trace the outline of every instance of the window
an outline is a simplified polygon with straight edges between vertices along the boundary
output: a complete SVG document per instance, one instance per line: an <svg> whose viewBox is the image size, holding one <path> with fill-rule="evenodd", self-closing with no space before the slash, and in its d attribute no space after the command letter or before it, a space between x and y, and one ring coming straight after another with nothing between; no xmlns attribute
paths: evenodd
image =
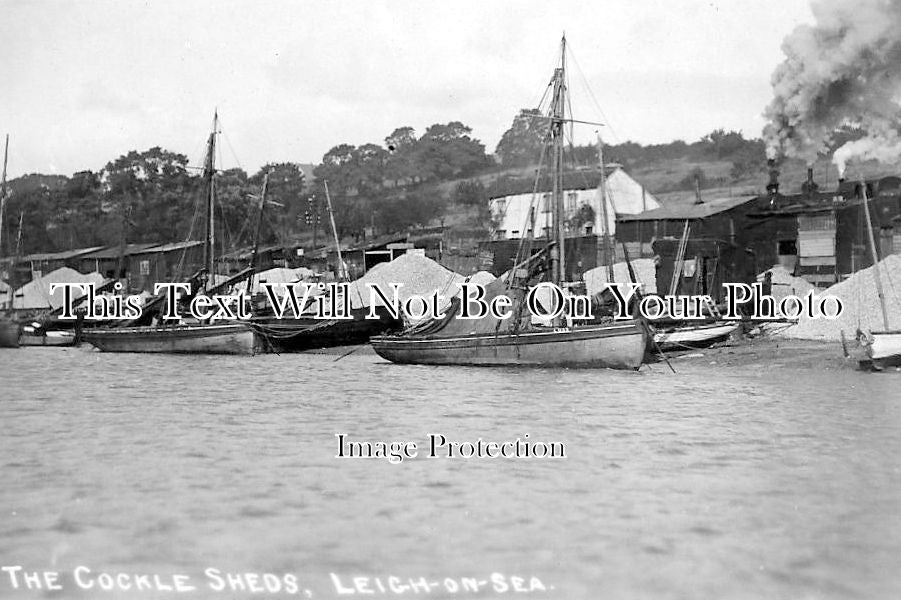
<svg viewBox="0 0 901 600"><path fill-rule="evenodd" d="M777 255L783 256L784 255L797 255L797 240L781 240L777 242Z"/></svg>

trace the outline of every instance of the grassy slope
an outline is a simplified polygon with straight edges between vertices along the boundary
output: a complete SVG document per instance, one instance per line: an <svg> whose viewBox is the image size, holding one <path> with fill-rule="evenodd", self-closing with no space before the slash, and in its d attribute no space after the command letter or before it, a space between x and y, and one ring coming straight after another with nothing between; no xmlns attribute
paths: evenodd
<svg viewBox="0 0 901 600"><path fill-rule="evenodd" d="M702 196L715 197L764 194L768 178L766 164L761 164L758 172L735 180L731 178L732 163L728 161L697 161L684 158L673 160L666 160L635 166L628 173L664 203L685 201L694 197L695 191L674 189L695 169L700 168L704 173L708 183L702 188ZM446 200L446 210L443 219L437 219L426 225L435 226L442 224L449 228L448 239L454 241L453 246L470 250L476 247L478 241L488 238L488 226L484 211L474 207L457 205L452 200L454 187L464 179L437 183L432 190ZM780 182L783 193L797 193L806 179L806 165L796 161L790 161L780 166ZM871 178L901 173L901 164L888 165L871 162L848 168L846 176L850 178ZM827 159L821 159L814 166L814 178L822 190L835 188L838 180L837 168ZM488 172L469 178L479 180L486 188L496 179L507 176L526 178L534 174L534 166Z"/></svg>

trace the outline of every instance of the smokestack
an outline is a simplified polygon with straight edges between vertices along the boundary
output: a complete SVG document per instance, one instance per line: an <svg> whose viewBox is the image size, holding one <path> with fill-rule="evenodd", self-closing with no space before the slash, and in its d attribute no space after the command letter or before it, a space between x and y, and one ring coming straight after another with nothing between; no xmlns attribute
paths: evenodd
<svg viewBox="0 0 901 600"><path fill-rule="evenodd" d="M776 167L776 161L773 159L768 159L767 163L769 170L769 182L766 187L772 202L779 192L779 183L778 181L779 171Z"/></svg>

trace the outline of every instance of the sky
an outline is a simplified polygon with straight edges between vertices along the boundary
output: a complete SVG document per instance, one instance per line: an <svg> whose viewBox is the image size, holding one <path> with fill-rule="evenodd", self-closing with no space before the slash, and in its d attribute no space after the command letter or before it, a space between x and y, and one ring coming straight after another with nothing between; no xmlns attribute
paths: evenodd
<svg viewBox="0 0 901 600"><path fill-rule="evenodd" d="M607 143L693 141L715 129L740 130L749 138L761 135L764 109L772 97L771 73L783 59L781 41L799 24L813 22L808 0L744 0L444 1L368 0L238 1L2 0L0 26L0 134L10 133L9 178L36 172L68 175L86 169L97 171L120 155L157 146L187 155L192 165L200 165L214 109L220 111L222 168L240 167L252 174L269 162L319 163L323 154L337 144L381 143L398 126L412 126L420 136L431 123L464 122L491 153L519 110L536 106L550 79L564 32L571 52L569 71L575 119L604 122L600 131ZM596 126L576 127L577 143L594 140Z"/></svg>

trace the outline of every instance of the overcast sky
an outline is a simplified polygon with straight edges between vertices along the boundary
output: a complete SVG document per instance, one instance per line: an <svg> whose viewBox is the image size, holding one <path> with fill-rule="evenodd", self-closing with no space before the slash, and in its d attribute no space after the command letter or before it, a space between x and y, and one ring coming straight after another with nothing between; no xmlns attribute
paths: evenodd
<svg viewBox="0 0 901 600"><path fill-rule="evenodd" d="M763 124L761 114L771 97L770 75L782 58L781 41L797 24L813 22L808 0L650 1L632 0L548 1L304 1L300 2L52 1L3 0L0 29L0 133L10 133L9 177L35 172L70 174L83 169L98 170L121 154L158 145L187 155L193 164L199 164L215 106L222 116L224 168L239 166L252 173L267 162L319 162L325 152L339 143L380 143L397 126L412 125L420 135L432 122L463 121L491 152L519 109L535 106L549 80L564 30L576 62L569 65L575 117L609 124L601 130L608 141L666 142L675 139L693 141L719 126L759 137ZM586 142L595 132L588 126L578 134Z"/></svg>

